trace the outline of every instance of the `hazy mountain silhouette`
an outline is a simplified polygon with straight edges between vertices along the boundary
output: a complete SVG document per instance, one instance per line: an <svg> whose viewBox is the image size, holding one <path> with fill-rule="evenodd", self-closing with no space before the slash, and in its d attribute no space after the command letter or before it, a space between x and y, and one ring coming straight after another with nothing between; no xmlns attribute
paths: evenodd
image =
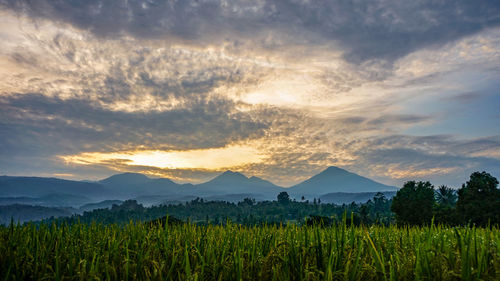
<svg viewBox="0 0 500 281"><path fill-rule="evenodd" d="M201 184L195 185L194 191L201 196L227 194L225 195L233 194L231 195L240 194L254 194L266 197L276 198L277 194L285 189L270 182L257 177L251 177L249 178L239 172L227 171L209 181Z"/></svg>
<svg viewBox="0 0 500 281"><path fill-rule="evenodd" d="M121 173L123 174L119 174L113 175L105 179L99 181L99 183L110 186L112 186L129 185L142 184L146 183L151 180L150 178L142 174L138 173Z"/></svg>
<svg viewBox="0 0 500 281"><path fill-rule="evenodd" d="M58 195L67 195L80 196L92 198L102 198L111 195L109 191L101 185L97 183L93 183L67 180L55 178L31 177L18 177L0 176L0 197L21 197L25 196L30 197L42 197Z"/></svg>
<svg viewBox="0 0 500 281"><path fill-rule="evenodd" d="M290 188L288 193L298 196L312 197L329 193L338 192L352 193L365 192L390 191L397 191L396 187L385 185L366 178L337 167L331 166L318 174Z"/></svg>
<svg viewBox="0 0 500 281"><path fill-rule="evenodd" d="M91 211L95 209L107 209L111 208L113 204L119 205L123 203L123 201L119 200L105 200L100 202L94 203L89 203L81 206L78 211L81 212L87 211Z"/></svg>
<svg viewBox="0 0 500 281"><path fill-rule="evenodd" d="M181 194L183 191L182 185L178 184L167 178L152 179L142 174L136 173L124 173L120 174L117 174L102 180L99 182L116 195L116 198L127 199L138 196L159 195L163 196Z"/></svg>
<svg viewBox="0 0 500 281"><path fill-rule="evenodd" d="M39 197L29 197L25 196L19 197L0 197L0 205L24 204L25 205L49 206L54 207L73 207L82 205L92 201L89 197L79 195L65 194L59 193L61 194L51 194Z"/></svg>
<svg viewBox="0 0 500 281"><path fill-rule="evenodd" d="M59 217L70 216L76 212L76 209L72 208L54 207L37 206L17 204L0 206L0 225L5 224L9 224L12 220L16 223L22 223L30 221L35 221L51 217Z"/></svg>
<svg viewBox="0 0 500 281"><path fill-rule="evenodd" d="M330 167L305 181L290 188L283 188L263 179L256 177L247 177L239 172L227 171L204 183L198 184L179 184L167 178L150 178L142 174L134 173L127 173L117 174L97 182L75 181L52 178L30 177L12 177L4 176L0 177L0 203L8 204L19 203L49 206L71 206L78 207L88 203L94 203L104 200L114 200L137 199L147 205L165 202L182 202L190 198L203 197L209 200L222 200L233 201L249 197L259 200L275 200L278 193L286 190L293 198L300 199L302 195L307 198L318 197L331 193L350 193L388 191L397 191L396 187L388 186L336 167ZM334 197L335 195L329 194L327 201L338 202ZM351 196L339 195L339 197L356 198L357 196Z"/></svg>

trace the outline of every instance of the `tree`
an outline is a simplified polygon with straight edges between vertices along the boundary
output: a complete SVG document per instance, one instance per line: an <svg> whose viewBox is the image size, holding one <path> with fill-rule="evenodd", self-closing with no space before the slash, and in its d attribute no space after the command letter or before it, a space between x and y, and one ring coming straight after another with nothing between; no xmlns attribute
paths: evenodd
<svg viewBox="0 0 500 281"><path fill-rule="evenodd" d="M290 202L290 198L288 194L288 193L283 191L278 194L277 199L280 204L288 204Z"/></svg>
<svg viewBox="0 0 500 281"><path fill-rule="evenodd" d="M457 214L455 206L457 201L457 196L456 191L444 185L441 185L435 192L436 203L434 213L434 220L436 224L452 225L459 224L460 222L457 217Z"/></svg>
<svg viewBox="0 0 500 281"><path fill-rule="evenodd" d="M436 200L438 204L442 207L454 207L457 201L457 197L456 193L453 189L448 187L444 185L442 185L437 189L436 194Z"/></svg>
<svg viewBox="0 0 500 281"><path fill-rule="evenodd" d="M368 224L369 222L368 216L370 211L370 209L369 204L365 203L366 204L362 204L360 208L360 214L362 223Z"/></svg>
<svg viewBox="0 0 500 281"><path fill-rule="evenodd" d="M385 196L382 192L377 192L373 198L374 202L374 211L375 213L379 213L383 211L385 209L384 206L387 202L387 198Z"/></svg>
<svg viewBox="0 0 500 281"><path fill-rule="evenodd" d="M464 223L472 223L478 225L486 225L489 223L496 224L500 223L500 191L497 187L499 183L497 179L488 173L484 172L476 172L472 173L469 180L458 191L457 211L460 218Z"/></svg>
<svg viewBox="0 0 500 281"><path fill-rule="evenodd" d="M126 210L124 211L131 210L143 210L144 208L144 206L143 205L138 203L137 200L125 200L121 205L113 204L111 210L117 212L117 211Z"/></svg>
<svg viewBox="0 0 500 281"><path fill-rule="evenodd" d="M255 203L255 199L249 198L244 198L243 201L239 202L238 201L238 206L246 206L244 205L253 206Z"/></svg>
<svg viewBox="0 0 500 281"><path fill-rule="evenodd" d="M408 181L404 185L396 194L391 205L391 210L395 213L397 222L401 224L420 225L426 224L431 221L433 214L433 207L435 203L433 185L429 182L423 182Z"/></svg>

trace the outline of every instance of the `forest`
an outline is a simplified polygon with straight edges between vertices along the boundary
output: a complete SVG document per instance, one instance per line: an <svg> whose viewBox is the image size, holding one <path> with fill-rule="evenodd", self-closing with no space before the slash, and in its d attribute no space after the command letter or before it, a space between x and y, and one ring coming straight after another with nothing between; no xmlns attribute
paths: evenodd
<svg viewBox="0 0 500 281"><path fill-rule="evenodd" d="M147 208L132 200L113 205L110 209L99 209L65 218L44 220L40 222L0 226L0 277L4 280L498 280L500 269L499 193L497 179L485 172L475 172L457 192L444 186L436 188L429 182L406 182L393 199L388 199L380 193L366 203L342 205L324 204L318 200L299 202L290 199L286 192L279 193L276 201L257 202L248 198L238 203L218 202L206 202L199 198L185 204L160 205Z"/></svg>
<svg viewBox="0 0 500 281"><path fill-rule="evenodd" d="M500 223L500 192L497 179L487 172L476 172L470 175L470 179L459 189L455 190L445 186L434 187L430 182L421 182L409 181L397 192L394 198L386 198L383 193L378 193L371 199L364 203L355 203L339 205L322 203L320 199L296 201L291 199L286 192L281 192L275 201L263 201L257 202L253 199L247 198L237 203L233 203L221 201L204 201L201 197L185 203L145 207L134 200L128 200L119 205L115 204L109 209L98 209L69 217L64 218L43 220L46 224L55 221L59 223L89 223L96 222L108 224L125 224L131 221L138 221L145 222L168 216L187 222L202 225L231 223L245 225L284 224L282 225L319 223L326 225L341 221L343 216L347 215L347 224L368 225L373 224L387 226L394 224L405 225L428 225L432 223L450 226L461 225L467 225L486 226Z"/></svg>

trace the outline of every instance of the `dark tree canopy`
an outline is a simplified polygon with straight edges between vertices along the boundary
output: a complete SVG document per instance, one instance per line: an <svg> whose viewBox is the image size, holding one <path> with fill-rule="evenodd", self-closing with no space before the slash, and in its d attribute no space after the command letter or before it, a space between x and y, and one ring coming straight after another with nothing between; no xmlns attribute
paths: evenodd
<svg viewBox="0 0 500 281"><path fill-rule="evenodd" d="M244 198L244 200L238 203L239 206L246 205L250 206L254 205L256 201L254 200L256 199L250 198Z"/></svg>
<svg viewBox="0 0 500 281"><path fill-rule="evenodd" d="M460 224L460 220L458 219L456 210L457 194L456 190L453 189L444 185L442 185L436 190L435 195L436 201L434 213L434 221L436 224L449 225L453 225Z"/></svg>
<svg viewBox="0 0 500 281"><path fill-rule="evenodd" d="M433 216L434 194L433 185L429 182L421 182L409 181L404 184L403 188L401 188L393 199L391 209L395 214L397 222L401 224L421 225L426 224L431 222Z"/></svg>
<svg viewBox="0 0 500 281"><path fill-rule="evenodd" d="M283 192L285 191L278 193L277 199L280 204L288 204L290 201L290 197L287 192Z"/></svg>
<svg viewBox="0 0 500 281"><path fill-rule="evenodd" d="M455 206L457 201L457 195L455 191L451 188L450 188L445 185L441 185L436 191L436 200L440 207L446 208L450 208Z"/></svg>
<svg viewBox="0 0 500 281"><path fill-rule="evenodd" d="M461 220L467 223L472 223L478 225L486 225L489 223L496 224L500 224L500 191L497 187L499 182L495 177L483 171L484 172L474 172L470 177L469 181L466 182L458 192L457 212Z"/></svg>

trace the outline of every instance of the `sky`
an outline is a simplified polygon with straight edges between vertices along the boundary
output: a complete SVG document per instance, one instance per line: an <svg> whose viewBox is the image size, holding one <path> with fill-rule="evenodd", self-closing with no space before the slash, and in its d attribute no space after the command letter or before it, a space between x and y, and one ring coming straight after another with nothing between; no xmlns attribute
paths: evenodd
<svg viewBox="0 0 500 281"><path fill-rule="evenodd" d="M360 1L262 1L190 0L174 1L99 1L0 0L0 175L37 176L96 180L121 172L138 172L154 177L167 177L179 182L203 182L228 169L263 178L284 186L291 186L333 165L387 184L400 186L407 180L430 180L433 184L459 187L473 171L486 171L500 178L500 1L408 1L390 0Z"/></svg>

